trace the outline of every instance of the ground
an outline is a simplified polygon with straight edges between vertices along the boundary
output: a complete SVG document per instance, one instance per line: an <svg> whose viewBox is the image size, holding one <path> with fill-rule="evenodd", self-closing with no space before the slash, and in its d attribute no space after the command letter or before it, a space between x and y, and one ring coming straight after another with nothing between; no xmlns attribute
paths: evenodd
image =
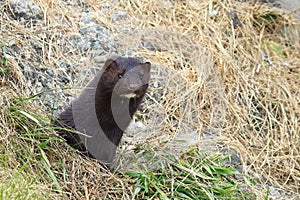
<svg viewBox="0 0 300 200"><path fill-rule="evenodd" d="M300 177L300 133L299 129L300 115L300 95L299 91L300 65L300 44L297 2L291 6L291 1L280 1L281 5L249 1L244 2L236 1L143 1L41 1L37 0L27 1L8 0L0 2L0 53L1 135L0 193L4 199L16 198L19 192L27 198L42 199L102 199L172 198L173 193L166 183L191 175L197 177L196 188L212 184L206 179L198 179L196 174L205 166L215 166L216 159L211 159L216 153L231 154L225 164L237 169L243 176L234 177L235 182L247 185L241 193L251 193L258 199L299 199ZM152 62L151 81L148 93L130 128L126 132L119 149L113 172L105 171L98 162L81 156L56 136L50 121L81 92L86 84L102 66L106 58L113 54L144 57ZM173 176L167 176L164 187L148 186L156 192L149 194L136 181L162 173L154 170L166 165L172 169ZM194 164L199 162L199 157L202 165L188 165L191 159ZM214 190L210 199L219 197ZM173 155L179 163L166 157ZM189 153L192 148L197 153Z"/></svg>

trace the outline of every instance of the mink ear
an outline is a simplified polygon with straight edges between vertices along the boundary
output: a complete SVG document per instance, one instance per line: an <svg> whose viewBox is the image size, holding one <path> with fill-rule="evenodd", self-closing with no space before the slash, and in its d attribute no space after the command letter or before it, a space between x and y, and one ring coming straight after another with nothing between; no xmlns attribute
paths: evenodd
<svg viewBox="0 0 300 200"><path fill-rule="evenodd" d="M141 64L149 73L151 68L151 63L150 62L146 62Z"/></svg>
<svg viewBox="0 0 300 200"><path fill-rule="evenodd" d="M116 67L117 65L117 63L115 59L113 59L111 58L107 60L104 65L105 70L107 70L109 68Z"/></svg>

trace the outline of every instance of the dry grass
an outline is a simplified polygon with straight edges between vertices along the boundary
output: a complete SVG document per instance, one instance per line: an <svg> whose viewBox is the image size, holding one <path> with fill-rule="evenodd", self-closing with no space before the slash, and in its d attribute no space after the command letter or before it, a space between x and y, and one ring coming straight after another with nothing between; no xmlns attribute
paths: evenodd
<svg viewBox="0 0 300 200"><path fill-rule="evenodd" d="M227 0L223 1L206 1L202 0L180 1L119 1L110 8L103 8L104 1L88 0L90 13L97 22L115 34L118 40L119 52L142 56L149 59L155 64L152 76L152 86L145 102L143 119L149 128L146 142L161 148L165 147L164 142L188 132L196 132L204 137L203 133L208 131L218 136L218 141L235 149L241 156L245 173L254 176L259 183L272 185L290 194L296 198L300 187L300 96L299 89L300 67L300 49L298 23L290 16L284 14L279 10L252 3L241 3ZM67 41L69 35L78 34L80 7L67 6L61 2L34 1L43 10L44 24L31 28L26 28L3 14L0 20L2 37L6 40L13 38L25 52L33 53L29 40L33 37L43 44L42 65L55 69L58 59L84 66L78 51L67 52L57 41ZM126 182L99 170L100 165L90 160L83 159L79 155L66 153L58 147L56 152L49 152L51 162L59 162L66 169L67 181L58 175L60 181L65 184L63 189L75 199L82 198L94 198L100 195L109 198L118 197L129 198L130 192ZM27 95L28 89L20 73L17 59L8 57L8 63L12 67L13 75L19 81L11 82L4 76L1 85L1 110L7 108L18 92ZM1 122L1 146L9 146L11 142L22 143L22 140L16 137L15 127L10 126L3 111L0 115ZM112 22L110 17L114 10L127 11L128 20ZM6 153L12 157L7 164L7 168L13 169L18 162L16 159L17 151L9 147ZM234 27L228 13L234 9L244 27ZM263 198L266 188L254 188L259 198ZM127 28L134 27L134 31L124 32L120 31L120 25ZM141 40L145 44L150 44L156 50L152 51L143 47ZM266 54L273 65L261 58ZM203 138L198 142L202 145L206 145L207 141ZM218 11L216 16L209 15L213 9ZM31 111L40 113L35 104ZM34 176L35 169L29 175ZM276 19L270 20L273 15ZM20 33L22 37L16 38ZM62 21L67 22L63 26ZM51 145L63 145L55 143ZM42 177L40 183L44 182Z"/></svg>
<svg viewBox="0 0 300 200"><path fill-rule="evenodd" d="M299 82L300 73L299 64L299 32L295 31L299 25L288 16L273 8L267 9L263 6L249 3L240 3L228 1L215 3L198 1L176 2L174 7L153 1L147 3L135 2L136 11L131 15L137 19L143 18L144 20L134 22L140 27L144 28L140 31L141 37L135 31L132 37L126 38L122 48L135 50L140 46L140 40L151 42L159 51L152 52L141 50L134 51L166 67L161 67L165 72L162 76L166 82L163 88L163 100L158 105L153 105L150 110L155 113L152 118L157 120L154 125L162 121L166 123L159 125L164 134L174 135L188 131L194 128L200 133L207 128L218 128L221 137L221 141L235 148L241 155L244 165L245 172L252 174L262 183L268 183L284 190L299 192L300 149L299 130L300 105ZM235 9L244 28L234 28L227 13ZM209 17L210 9L218 10L218 15L214 17ZM261 58L267 54L273 65L268 63ZM132 5L127 6L125 10L131 13ZM273 21L267 19L272 15L278 18ZM209 55L215 64L210 61L204 54ZM149 30L144 29L149 26L154 27ZM291 30L286 34L285 29ZM133 46L129 45L135 42Z"/></svg>

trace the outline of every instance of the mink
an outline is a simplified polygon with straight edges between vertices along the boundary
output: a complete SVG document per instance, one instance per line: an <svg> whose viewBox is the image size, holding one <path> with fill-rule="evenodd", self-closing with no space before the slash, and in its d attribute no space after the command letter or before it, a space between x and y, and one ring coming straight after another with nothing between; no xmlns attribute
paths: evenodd
<svg viewBox="0 0 300 200"><path fill-rule="evenodd" d="M70 106L63 111L58 117L55 123L55 127L60 127L57 132L64 138L68 144L82 152L88 156L104 162L108 164L112 163L117 148L123 135L124 131L128 126L134 114L137 110L147 90L149 82L151 65L150 62L145 62L140 58L115 56L110 58L105 62L104 66L95 77L87 86L78 98L72 102Z"/></svg>

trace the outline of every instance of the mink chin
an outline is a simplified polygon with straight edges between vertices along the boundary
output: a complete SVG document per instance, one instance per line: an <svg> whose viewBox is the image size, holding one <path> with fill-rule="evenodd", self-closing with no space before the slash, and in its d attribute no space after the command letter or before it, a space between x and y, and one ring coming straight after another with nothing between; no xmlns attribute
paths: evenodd
<svg viewBox="0 0 300 200"><path fill-rule="evenodd" d="M74 100L68 108L60 114L54 125L63 128L58 130L58 134L65 138L66 142L73 147L81 151L88 156L102 161L109 165L113 160L117 148L123 135L124 130L127 128L134 114L140 105L148 87L150 76L151 63L147 62L143 62L141 58L115 56L108 59L105 63L103 68L87 86L76 100ZM72 129L77 131L81 133L75 133Z"/></svg>

